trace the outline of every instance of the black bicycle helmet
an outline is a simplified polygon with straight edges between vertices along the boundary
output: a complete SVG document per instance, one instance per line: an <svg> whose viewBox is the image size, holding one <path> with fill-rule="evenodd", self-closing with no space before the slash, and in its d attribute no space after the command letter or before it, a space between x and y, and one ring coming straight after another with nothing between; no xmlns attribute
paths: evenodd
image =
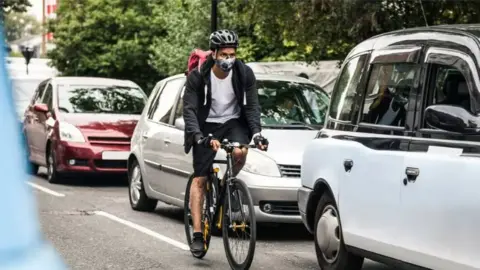
<svg viewBox="0 0 480 270"><path fill-rule="evenodd" d="M238 48L239 43L237 34L233 31L229 30L217 30L210 35L210 49L212 50L216 50L220 48Z"/></svg>

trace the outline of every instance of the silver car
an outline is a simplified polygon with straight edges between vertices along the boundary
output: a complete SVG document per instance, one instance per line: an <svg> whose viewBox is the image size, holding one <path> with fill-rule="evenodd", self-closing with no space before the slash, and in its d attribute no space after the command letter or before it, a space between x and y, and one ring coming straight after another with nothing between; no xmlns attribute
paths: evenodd
<svg viewBox="0 0 480 270"><path fill-rule="evenodd" d="M262 134L268 138L270 143L268 152L250 149L244 169L238 174L238 178L244 181L249 188L254 202L258 222L301 223L297 202L297 190L301 186L300 167L304 146L315 137L324 120L330 97L319 86L308 80L300 77L266 74L256 74L259 100L262 107ZM150 96L149 100L137 125L131 141L131 153L128 160L129 178L129 194L131 206L134 210L145 211L154 211L158 200L180 207L184 205L184 194L189 176L193 173L192 156L184 153L184 145L183 94L186 78L183 74L170 77L157 83ZM215 158L220 159L226 155L222 149ZM225 165L217 165L221 175Z"/></svg>

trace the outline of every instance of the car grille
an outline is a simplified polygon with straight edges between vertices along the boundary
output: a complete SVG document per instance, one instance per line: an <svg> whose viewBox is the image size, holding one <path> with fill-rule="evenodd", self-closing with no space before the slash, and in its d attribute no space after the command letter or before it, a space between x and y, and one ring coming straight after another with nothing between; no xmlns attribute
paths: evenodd
<svg viewBox="0 0 480 270"><path fill-rule="evenodd" d="M290 215L288 216L295 215L300 215L298 204L297 202L273 201L260 201L260 209L263 209L265 204L270 204L272 209L270 213L270 214L281 215Z"/></svg>
<svg viewBox="0 0 480 270"><path fill-rule="evenodd" d="M299 165L279 165L281 176L284 177L299 178L301 174L301 166Z"/></svg>
<svg viewBox="0 0 480 270"><path fill-rule="evenodd" d="M131 137L99 137L89 136L88 139L91 144L100 144L104 145L106 144L125 145L129 145L131 140Z"/></svg>

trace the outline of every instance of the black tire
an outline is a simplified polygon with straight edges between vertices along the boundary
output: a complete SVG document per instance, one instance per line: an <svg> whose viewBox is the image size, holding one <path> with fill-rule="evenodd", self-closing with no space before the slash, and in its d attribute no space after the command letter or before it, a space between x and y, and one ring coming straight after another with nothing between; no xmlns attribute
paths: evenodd
<svg viewBox="0 0 480 270"><path fill-rule="evenodd" d="M130 205L133 210L145 212L150 212L154 211L157 205L158 200L151 199L146 195L142 176L139 164L136 160L134 160L128 172L128 188ZM138 195L138 198L134 197Z"/></svg>
<svg viewBox="0 0 480 270"><path fill-rule="evenodd" d="M200 259L206 255L208 251L212 233L212 226L215 226L211 220L211 216L205 211L209 208L211 202L207 199L207 194L205 191L204 202L206 206L203 213L202 222L202 228L204 236L204 243L205 247L204 251L200 252L191 252L194 257ZM186 187L184 202L184 220L185 232L188 245L192 244L193 238L193 222L191 217L190 206L190 188L193 181L193 175L190 177Z"/></svg>
<svg viewBox="0 0 480 270"><path fill-rule="evenodd" d="M222 220L223 240L226 256L229 263L232 269L237 270L249 269L253 261L255 251L256 241L256 220L254 207L252 198L250 193L245 183L239 180L233 180L233 186L230 187L232 193L240 191L243 196L241 196L241 205L239 202L239 209L243 209L245 204L248 208L248 218L249 224L248 224L250 236L250 240L248 246L248 251L244 261L242 262L237 262L234 257L228 240L229 236L235 234L232 229L230 229L230 222L228 201L228 197L225 198L223 204L223 215Z"/></svg>
<svg viewBox="0 0 480 270"><path fill-rule="evenodd" d="M362 269L364 258L351 253L346 250L343 240L341 225L337 207L335 201L329 193L325 192L320 199L317 205L315 216L314 239L315 237L315 249L318 263L321 269L326 270L358 270ZM318 241L318 233L317 229L321 218L324 213L328 212L334 214L338 222L338 228L335 229L335 233L339 240L340 244L335 258L331 258L327 259L322 250Z"/></svg>
<svg viewBox="0 0 480 270"><path fill-rule="evenodd" d="M47 152L47 179L49 183L54 184L58 184L63 182L63 178L61 174L57 171L57 164L56 159L55 152L53 148L50 143Z"/></svg>

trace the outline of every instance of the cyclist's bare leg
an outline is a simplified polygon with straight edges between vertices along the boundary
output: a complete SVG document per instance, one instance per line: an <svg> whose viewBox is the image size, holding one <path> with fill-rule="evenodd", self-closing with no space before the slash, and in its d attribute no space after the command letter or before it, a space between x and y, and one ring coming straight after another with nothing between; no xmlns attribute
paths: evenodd
<svg viewBox="0 0 480 270"><path fill-rule="evenodd" d="M234 165L232 169L233 169L233 176L235 176L238 174L245 164L246 158L248 151L248 149L246 148L241 148L243 149L236 148L233 152Z"/></svg>
<svg viewBox="0 0 480 270"><path fill-rule="evenodd" d="M192 218L193 226L193 232L202 232L201 223L204 195L204 188L207 177L195 177L192 182L190 189L190 206Z"/></svg>

